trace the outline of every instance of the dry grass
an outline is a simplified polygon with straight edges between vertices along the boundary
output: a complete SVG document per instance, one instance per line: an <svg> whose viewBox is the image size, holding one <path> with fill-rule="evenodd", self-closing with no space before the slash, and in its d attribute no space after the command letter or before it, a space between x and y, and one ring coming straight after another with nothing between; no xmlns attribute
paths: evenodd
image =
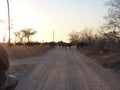
<svg viewBox="0 0 120 90"><path fill-rule="evenodd" d="M120 58L119 60L120 56L116 53L108 53L110 54L102 55L101 56L102 59L98 61L103 65L103 67L109 68L113 68L120 67Z"/></svg>
<svg viewBox="0 0 120 90"><path fill-rule="evenodd" d="M26 58L39 55L44 53L50 49L52 49L50 47L46 46L15 46L7 47L9 46L4 46L8 53L10 59L17 59Z"/></svg>
<svg viewBox="0 0 120 90"><path fill-rule="evenodd" d="M8 52L9 58L10 60L14 59L18 59L18 60L22 58L26 58L35 56L43 54L49 50L51 49L51 47L45 46L9 46L11 47L3 45L7 52ZM17 76L21 75L19 74L22 73L26 67L28 65L24 64L16 64L11 66L10 64L10 67L8 71L8 74L12 74Z"/></svg>
<svg viewBox="0 0 120 90"><path fill-rule="evenodd" d="M120 67L120 55L117 53L113 52L105 53L102 51L98 51L86 49L81 50L82 53L92 58L96 58L94 59L104 67L107 68L116 68Z"/></svg>

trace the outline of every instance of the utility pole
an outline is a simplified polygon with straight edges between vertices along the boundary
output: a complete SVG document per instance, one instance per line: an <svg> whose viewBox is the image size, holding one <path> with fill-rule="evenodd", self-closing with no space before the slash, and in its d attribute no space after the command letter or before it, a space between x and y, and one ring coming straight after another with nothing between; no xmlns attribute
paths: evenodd
<svg viewBox="0 0 120 90"><path fill-rule="evenodd" d="M55 44L54 39L54 34L55 34L53 29L53 44L52 42L53 46L52 44L53 48Z"/></svg>
<svg viewBox="0 0 120 90"><path fill-rule="evenodd" d="M10 41L10 9L9 4L9 0L7 0L7 4L8 14L8 35L9 35L8 40L8 44L9 46L11 42Z"/></svg>
<svg viewBox="0 0 120 90"><path fill-rule="evenodd" d="M53 31L53 43L54 41L54 29Z"/></svg>

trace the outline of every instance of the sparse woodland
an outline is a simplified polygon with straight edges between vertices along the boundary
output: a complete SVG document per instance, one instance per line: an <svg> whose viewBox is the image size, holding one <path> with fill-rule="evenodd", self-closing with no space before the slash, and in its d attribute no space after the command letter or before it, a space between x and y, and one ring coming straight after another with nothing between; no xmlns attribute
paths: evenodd
<svg viewBox="0 0 120 90"><path fill-rule="evenodd" d="M120 54L120 0L108 0L110 1L105 3L106 7L108 7L108 11L106 16L104 17L104 21L105 21L102 26L99 27L99 29L95 30L89 28L85 28L85 29L79 32L74 32L74 31L69 34L69 39L70 41L75 43L80 42L85 42L89 43L89 46L84 48L81 48L80 51L83 51L85 54L90 55L101 58L99 61L103 66L108 67L112 67L110 68L116 67L114 68L119 67L120 67L120 62L119 58ZM96 31L95 33L92 31Z"/></svg>

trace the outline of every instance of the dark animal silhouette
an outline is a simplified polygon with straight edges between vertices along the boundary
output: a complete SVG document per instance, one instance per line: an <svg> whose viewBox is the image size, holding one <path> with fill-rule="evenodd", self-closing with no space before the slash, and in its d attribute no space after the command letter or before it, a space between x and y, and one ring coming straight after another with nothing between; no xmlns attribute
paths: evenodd
<svg viewBox="0 0 120 90"><path fill-rule="evenodd" d="M81 42L80 42L76 44L77 49L79 49L81 46L81 48L85 47L89 45L89 43Z"/></svg>
<svg viewBox="0 0 120 90"><path fill-rule="evenodd" d="M75 44L71 43L62 43L62 48L68 49L67 48L67 47L70 48Z"/></svg>

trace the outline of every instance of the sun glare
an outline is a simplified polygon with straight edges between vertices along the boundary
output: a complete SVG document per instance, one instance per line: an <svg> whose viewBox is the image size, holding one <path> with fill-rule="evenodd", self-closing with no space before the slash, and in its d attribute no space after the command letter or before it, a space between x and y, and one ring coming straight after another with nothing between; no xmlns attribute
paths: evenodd
<svg viewBox="0 0 120 90"><path fill-rule="evenodd" d="M28 0L10 0L10 9L11 27L11 36L12 40L14 40L14 36L13 32L18 31L24 28L32 28L38 31L35 37L34 36L34 40L39 41L52 41L52 34L53 28L55 31L55 39L56 41L61 40L65 40L66 42L69 33L74 30L79 30L84 28L82 27L93 27L98 26L99 23L101 18L102 14L104 10L103 10L100 8L101 6L99 6L100 4L95 4L97 5L90 3L90 4L85 1L70 1L68 4L68 1L60 0L62 1L56 0L57 1L51 0L53 1L39 0L30 0L28 5ZM2 38L3 32L6 33L6 38L7 36L8 31L7 20L7 4L6 0L0 0L0 20L5 20L5 23L0 23L0 38ZM100 7L99 8L93 8L93 6L98 6ZM88 6L87 8L84 4L87 4ZM93 1L95 0L91 0L91 2ZM100 12L95 12L98 11ZM89 9L89 13L88 11ZM4 28L4 32L3 30Z"/></svg>

